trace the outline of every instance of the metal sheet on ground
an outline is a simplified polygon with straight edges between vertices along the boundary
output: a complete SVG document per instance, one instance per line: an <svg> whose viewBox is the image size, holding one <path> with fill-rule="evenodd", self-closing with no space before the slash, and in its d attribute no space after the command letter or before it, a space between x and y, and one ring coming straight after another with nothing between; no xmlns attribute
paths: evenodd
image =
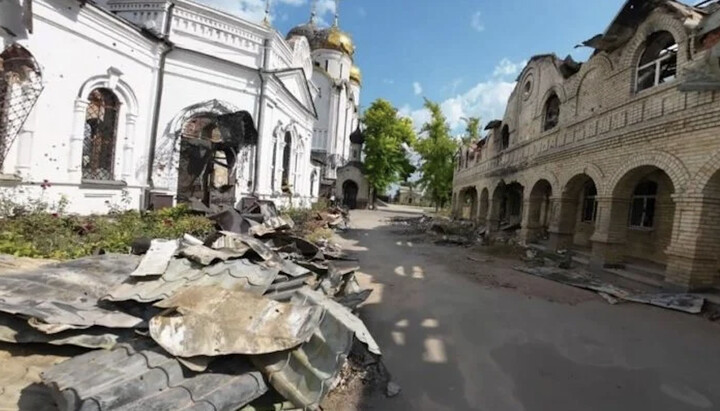
<svg viewBox="0 0 720 411"><path fill-rule="evenodd" d="M317 306L280 303L267 298L240 291L231 291L216 287L196 287L185 289L166 300L156 304L157 307L169 309L150 320L150 334L154 340L171 354L182 357L211 356L230 354L262 354L280 351L295 347L308 340L318 325L323 309Z"/></svg>

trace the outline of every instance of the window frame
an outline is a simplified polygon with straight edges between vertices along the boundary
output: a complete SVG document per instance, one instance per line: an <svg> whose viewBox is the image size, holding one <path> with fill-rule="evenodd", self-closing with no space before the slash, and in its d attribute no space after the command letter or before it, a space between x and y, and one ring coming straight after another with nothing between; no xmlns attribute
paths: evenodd
<svg viewBox="0 0 720 411"><path fill-rule="evenodd" d="M560 122L560 118L562 102L556 92L552 92L545 101L543 113L543 132L548 132L554 130L558 128ZM552 126L548 126L548 115L551 101L552 102L557 100L557 117L554 124Z"/></svg>
<svg viewBox="0 0 720 411"><path fill-rule="evenodd" d="M597 195L597 190L595 185L593 182L589 182L584 186L583 191L582 206L580 218L580 222L585 223L595 223L597 220L597 212L598 208ZM590 201L592 204L592 215L589 220L586 218L587 216L586 212L588 208ZM595 194L588 194L590 187L594 187Z"/></svg>
<svg viewBox="0 0 720 411"><path fill-rule="evenodd" d="M664 30L653 33L646 39L643 51L640 55L635 72L635 93L637 93L654 88L662 84L673 82L677 77L677 57L679 54L679 45L673 35L668 31ZM647 63L640 65L648 50L653 35L658 35L661 33L666 33L673 39L674 44L668 47L661 49L658 53L658 57ZM661 69L663 63L673 58L675 59L675 74L670 80L661 79ZM653 84L644 88L640 89L640 72L653 67L654 73ZM669 52L663 54L667 49Z"/></svg>
<svg viewBox="0 0 720 411"><path fill-rule="evenodd" d="M122 107L122 103L119 97L115 91L106 87L96 87L91 90L87 97L88 104L85 110L85 120L83 140L83 153L81 159L81 171L82 181L87 182L111 182L117 180L115 166L116 159L120 119ZM106 170L100 163L97 168L85 164L86 150L88 143L88 139L94 139L99 131L101 126L112 130L111 136L107 138L111 141L105 142L101 141L97 143L101 146L110 150L110 154L104 153L97 154L101 157L97 162L102 163L106 154L109 160ZM100 117L90 117L91 111L95 105L91 98L96 91L102 96L102 106L97 106L95 115L99 116L102 115L102 120L93 128L89 121L94 118L97 119ZM109 106L106 100L109 96L113 99L114 106ZM112 112L112 124L109 124L107 117ZM107 174L106 178L99 177L102 172ZM93 162L92 152L88 161ZM91 142L92 145L96 144Z"/></svg>
<svg viewBox="0 0 720 411"><path fill-rule="evenodd" d="M656 182L649 180L644 180L639 182L638 182L631 198L628 219L628 227L632 229L641 230L651 230L655 228L656 222L657 203L658 191L658 185ZM638 225L632 220L635 213L636 201L642 200L642 210L639 215L640 217L640 221ZM637 194L638 189L642 184L651 184L653 194ZM650 221L649 225L647 224L648 214L650 214Z"/></svg>

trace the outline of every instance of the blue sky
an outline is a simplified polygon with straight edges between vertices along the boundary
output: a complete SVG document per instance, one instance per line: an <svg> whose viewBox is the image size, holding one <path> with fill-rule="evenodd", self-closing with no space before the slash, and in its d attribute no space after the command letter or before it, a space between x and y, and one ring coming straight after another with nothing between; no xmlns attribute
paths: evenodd
<svg viewBox="0 0 720 411"><path fill-rule="evenodd" d="M389 100L419 125L427 117L422 107L424 97L439 101L454 130L459 131L464 126L461 117L481 115L483 122L502 117L506 100L512 90L516 76L530 56L543 53L555 53L561 57L571 54L578 60L586 60L590 51L586 48L574 49L575 45L603 31L625 0L533 0L342 0L340 8L340 27L351 34L357 46L356 63L361 69L364 77L362 103L365 108L375 99L381 97ZM274 0L272 9L273 25L284 34L292 27L307 20L309 15L309 0ZM198 0L255 21L262 19L265 0ZM322 21L331 22L334 6L333 0L318 0Z"/></svg>

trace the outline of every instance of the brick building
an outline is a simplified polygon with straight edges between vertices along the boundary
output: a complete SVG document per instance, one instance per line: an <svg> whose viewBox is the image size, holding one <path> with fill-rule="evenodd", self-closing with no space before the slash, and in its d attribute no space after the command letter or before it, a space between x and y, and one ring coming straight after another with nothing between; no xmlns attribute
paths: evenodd
<svg viewBox="0 0 720 411"><path fill-rule="evenodd" d="M605 32L583 43L596 50L585 64L551 55L533 56L519 76L503 119L489 122L487 138L459 152L453 187L453 205L456 215L478 220L491 233L503 226L520 224L522 240L529 242L542 241L554 249L574 248L589 253L592 265L608 267L631 263L662 270L667 284L683 289L709 288L718 282L720 247L720 25L720 5L714 0L695 6L660 0L628 0Z"/></svg>

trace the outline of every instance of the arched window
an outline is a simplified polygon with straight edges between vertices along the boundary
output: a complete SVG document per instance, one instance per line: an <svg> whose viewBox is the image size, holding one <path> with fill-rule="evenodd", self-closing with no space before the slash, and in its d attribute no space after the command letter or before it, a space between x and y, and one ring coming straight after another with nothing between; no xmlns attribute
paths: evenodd
<svg viewBox="0 0 720 411"><path fill-rule="evenodd" d="M86 112L86 120L83 146L82 169L82 178L89 180L114 180L114 163L118 115L120 104L118 98L111 90L104 88L98 88L91 91L88 97L89 103Z"/></svg>
<svg viewBox="0 0 720 411"><path fill-rule="evenodd" d="M470 149L468 148L465 154L465 166L466 168L469 167L470 155Z"/></svg>
<svg viewBox="0 0 720 411"><path fill-rule="evenodd" d="M501 130L501 149L503 150L509 148L510 142L510 134L508 125L504 125L502 129Z"/></svg>
<svg viewBox="0 0 720 411"><path fill-rule="evenodd" d="M291 133L286 131L284 141L285 144L283 152L283 157L282 186L282 191L286 192L290 191L289 182L290 170L290 166L292 138Z"/></svg>
<svg viewBox="0 0 720 411"><path fill-rule="evenodd" d="M28 117L42 90L41 72L35 60L29 51L17 44L12 44L0 53L0 172L2 171L3 163L14 140L21 130L23 124Z"/></svg>
<svg viewBox="0 0 720 411"><path fill-rule="evenodd" d="M558 125L560 113L560 100L554 92L548 99L545 104L544 117L544 123L543 130L546 131L550 130L554 128Z"/></svg>
<svg viewBox="0 0 720 411"><path fill-rule="evenodd" d="M661 31L652 34L646 41L645 49L638 64L636 80L636 90L637 92L674 80L677 72L677 58L678 46L672 34L666 31Z"/></svg>
<svg viewBox="0 0 720 411"><path fill-rule="evenodd" d="M597 190L594 182L590 181L585 185L583 192L583 205L581 219L582 222L593 222L596 220L597 210Z"/></svg>
<svg viewBox="0 0 720 411"><path fill-rule="evenodd" d="M650 228L654 227L654 220L656 201L658 186L656 182L646 180L642 180L636 187L633 194L630 212L630 220L629 224L631 227Z"/></svg>

